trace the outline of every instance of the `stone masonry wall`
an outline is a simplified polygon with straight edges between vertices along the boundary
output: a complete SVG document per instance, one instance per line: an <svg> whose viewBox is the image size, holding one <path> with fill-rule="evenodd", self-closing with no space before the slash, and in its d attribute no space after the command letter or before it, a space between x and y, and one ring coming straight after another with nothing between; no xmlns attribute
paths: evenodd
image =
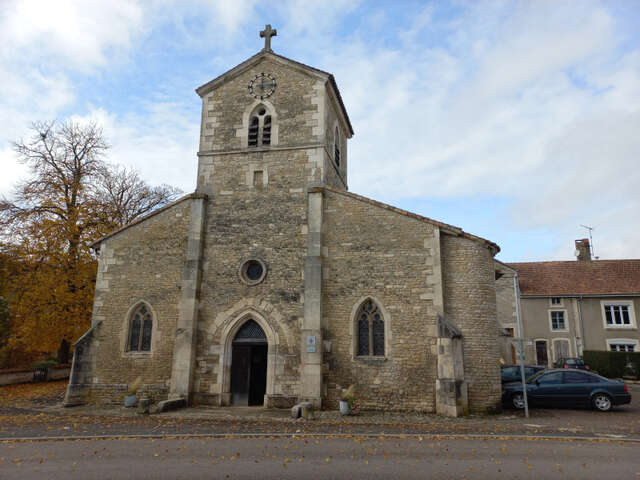
<svg viewBox="0 0 640 480"><path fill-rule="evenodd" d="M224 151L247 148L243 138L238 135L238 131L242 128L244 112L259 101L249 94L248 85L255 76L263 72L273 75L276 79L277 87L274 93L265 99L265 103L272 104L278 115L278 145L300 145L316 142L324 142L325 130L316 128L321 125L321 119L313 116L318 110L318 100L314 101L314 85L318 80L307 73L271 59L265 59L226 83L221 85L203 98L203 118L201 151Z"/></svg>
<svg viewBox="0 0 640 480"><path fill-rule="evenodd" d="M220 187L219 194L209 201L207 212L199 326L194 389L200 402L216 403L223 392L221 356L224 352L223 331L238 313L250 306L260 313L278 334L279 342L277 352L274 394L290 397L298 396L300 326L303 315L303 275L306 250L307 212L305 185L315 177L316 168L306 150L281 150L239 155L213 156L217 166L215 183ZM239 270L243 261L253 257L263 260L269 272L263 282L250 287L239 279ZM268 173L267 184L253 185L251 175L247 175L247 168L256 168Z"/></svg>
<svg viewBox="0 0 640 480"><path fill-rule="evenodd" d="M514 272L505 271L501 277L495 281L496 291L496 297L497 317L500 328L513 328L514 336L518 336L517 327L516 306L514 286ZM501 351L501 356L506 364L511 364L518 360L513 358L514 353L516 353L512 338L503 335L500 339Z"/></svg>
<svg viewBox="0 0 640 480"><path fill-rule="evenodd" d="M336 106L332 100L330 95L325 96L327 104L325 108L326 113L325 118L326 130L326 150L327 154L325 171L326 184L341 188L347 189L347 179L348 153L347 146L346 129L338 119L336 112ZM334 150L335 128L336 124L339 128L340 132L340 166L336 165L334 155Z"/></svg>
<svg viewBox="0 0 640 480"><path fill-rule="evenodd" d="M142 392L151 392L157 400L166 395L171 372L173 347L180 294L181 271L184 263L191 201L187 198L103 241L101 245L96 290L93 322L102 321L95 339L96 344L95 365L89 401L97 403L117 403L129 384L140 375L143 381ZM151 352L129 352L127 343L129 330L129 312L141 301L145 301L154 313Z"/></svg>
<svg viewBox="0 0 640 480"><path fill-rule="evenodd" d="M495 270L492 255L487 247L477 242L461 237L443 234L441 237L445 311L448 320L461 330L463 337L463 348L465 379L468 383L469 405L470 411L490 411L500 406L501 394L501 386L499 360L500 356L499 327L496 316Z"/></svg>
<svg viewBox="0 0 640 480"><path fill-rule="evenodd" d="M434 257L439 255L438 247L433 244L436 227L432 225L342 194L325 190L323 273L323 306L324 338L331 352L324 353L328 370L326 376L326 407L336 408L343 389L352 384L356 384L356 396L365 408L404 409L435 411L435 381L437 373L436 330L436 311L433 304L434 283L433 270ZM377 300L386 312L387 331L385 359L356 357L351 318L354 309L369 295Z"/></svg>
<svg viewBox="0 0 640 480"><path fill-rule="evenodd" d="M251 68L206 94L203 98L202 123L198 172L198 190L211 195L227 188L224 184L234 172L241 168L250 175L259 168L263 152L292 152L284 149L301 148L307 151L307 180L324 181L339 188L345 188L343 181L338 179L329 159L327 145L328 140L327 122L336 118L331 106L327 106L326 81L300 69L268 57L258 63ZM260 102L273 110L272 142L270 146L247 148L248 116ZM252 97L247 88L250 81L261 72L270 73L276 78L277 86L276 91L262 102ZM225 155L218 152L241 152L243 157ZM344 155L346 161L346 140L344 140ZM297 165L291 164L290 169L296 169ZM346 181L346 170L341 173ZM331 146L333 141L333 133L331 133ZM301 183L298 188L306 186Z"/></svg>
<svg viewBox="0 0 640 480"><path fill-rule="evenodd" d="M516 312L516 307L514 285L513 279L514 275L510 273L506 273L495 281L496 289L496 304L498 322L501 327L508 327L515 328L517 323Z"/></svg>

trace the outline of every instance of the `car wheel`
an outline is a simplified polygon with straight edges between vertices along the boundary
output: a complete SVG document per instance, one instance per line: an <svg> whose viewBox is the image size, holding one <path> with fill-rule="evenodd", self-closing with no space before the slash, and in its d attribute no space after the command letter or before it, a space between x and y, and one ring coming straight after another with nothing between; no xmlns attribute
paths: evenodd
<svg viewBox="0 0 640 480"><path fill-rule="evenodd" d="M611 410L612 406L612 402L610 396L604 393L597 393L593 398L592 402L594 407L599 411L605 412Z"/></svg>
<svg viewBox="0 0 640 480"><path fill-rule="evenodd" d="M519 409L523 409L524 407L524 398L522 393L514 393L511 398L511 402L514 408Z"/></svg>

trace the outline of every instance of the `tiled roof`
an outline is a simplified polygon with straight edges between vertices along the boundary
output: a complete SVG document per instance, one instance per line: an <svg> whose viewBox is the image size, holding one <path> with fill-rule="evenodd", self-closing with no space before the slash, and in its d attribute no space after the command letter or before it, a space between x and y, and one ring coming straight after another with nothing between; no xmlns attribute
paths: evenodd
<svg viewBox="0 0 640 480"><path fill-rule="evenodd" d="M339 194L388 210L393 211L401 215L416 219L437 226L446 233L464 237L477 242L487 245L492 251L494 256L500 251L500 247L495 243L485 239L466 232L459 227L448 224L405 210L350 192L326 185L318 188Z"/></svg>
<svg viewBox="0 0 640 480"><path fill-rule="evenodd" d="M523 295L593 295L640 294L640 259L624 260L565 261L514 263L506 264L516 269L518 273L520 290Z"/></svg>

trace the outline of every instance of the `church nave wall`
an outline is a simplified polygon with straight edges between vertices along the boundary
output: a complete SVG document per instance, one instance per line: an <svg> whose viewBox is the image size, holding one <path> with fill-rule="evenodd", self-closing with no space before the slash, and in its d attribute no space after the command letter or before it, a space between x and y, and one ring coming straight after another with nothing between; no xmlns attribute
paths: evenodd
<svg viewBox="0 0 640 480"><path fill-rule="evenodd" d="M436 331L436 310L434 306L434 294L438 289L433 267L438 250L433 244L437 227L363 201L325 189L323 273L323 316L326 332L324 339L330 343L330 352L325 353L327 393L325 403L329 408L335 408L344 388L355 383L357 400L366 408L435 411L435 381L437 372ZM360 301L368 297L374 298L383 310L387 324L384 358L357 356L356 330L352 324L354 311Z"/></svg>
<svg viewBox="0 0 640 480"><path fill-rule="evenodd" d="M99 403L121 403L121 396L126 393L127 385L140 376L143 382L142 392L148 391L156 400L165 399L171 374L171 366L180 292L180 282L186 248L190 209L190 199L186 198L105 240L101 244L95 300L93 323L102 322L97 329L95 356L88 401ZM130 323L133 309L142 303L152 312L152 325L150 351L129 351Z"/></svg>

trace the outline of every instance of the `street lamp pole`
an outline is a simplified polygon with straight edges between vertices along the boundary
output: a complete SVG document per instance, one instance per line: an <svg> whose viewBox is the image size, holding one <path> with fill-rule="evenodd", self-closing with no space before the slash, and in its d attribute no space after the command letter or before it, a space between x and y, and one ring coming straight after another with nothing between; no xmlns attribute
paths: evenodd
<svg viewBox="0 0 640 480"><path fill-rule="evenodd" d="M529 418L528 402L525 377L524 362L524 334L521 320L520 299L520 295L518 281L518 274L516 272L513 278L514 282L514 290L516 306L516 314L518 330L519 363L524 403L525 417Z"/></svg>

